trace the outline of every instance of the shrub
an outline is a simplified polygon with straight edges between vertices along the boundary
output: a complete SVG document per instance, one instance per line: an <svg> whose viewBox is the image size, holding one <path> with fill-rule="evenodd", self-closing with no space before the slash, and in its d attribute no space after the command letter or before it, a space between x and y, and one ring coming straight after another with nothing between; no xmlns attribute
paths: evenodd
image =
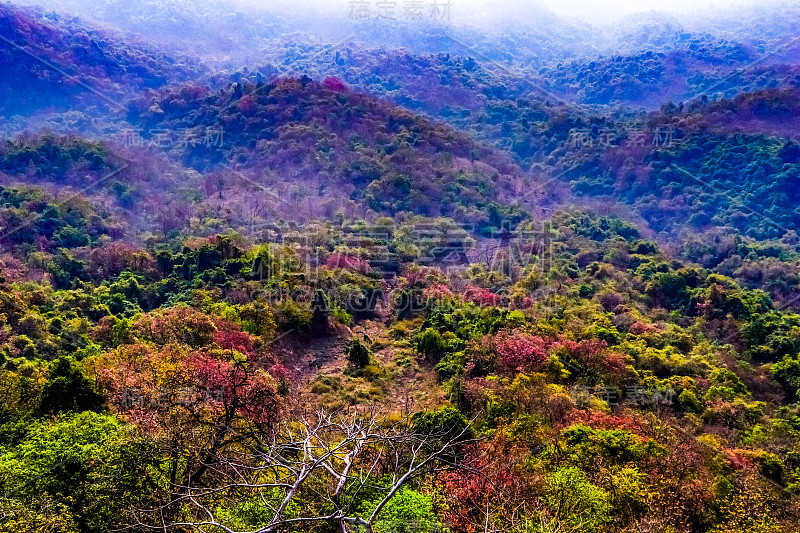
<svg viewBox="0 0 800 533"><path fill-rule="evenodd" d="M308 329L311 323L313 316L312 310L302 306L293 300L289 298L280 303L274 308L276 321L281 329L286 330L292 330L299 331Z"/></svg>
<svg viewBox="0 0 800 533"><path fill-rule="evenodd" d="M56 413L66 411L82 412L87 410L101 411L103 402L103 396L95 390L94 386L85 375L78 363L71 357L62 357L54 361L48 375L48 379L42 391L40 409L43 413Z"/></svg>
<svg viewBox="0 0 800 533"><path fill-rule="evenodd" d="M420 493L408 487L402 487L382 509L374 526L375 533L407 533L440 531L440 526L435 514L431 497ZM359 513L364 517L368 517L383 498L379 497L372 501L363 503Z"/></svg>
<svg viewBox="0 0 800 533"><path fill-rule="evenodd" d="M463 414L455 408L451 407L444 407L434 411L422 411L414 414L411 419L414 432L423 435L437 435L444 441L454 440L459 435L463 434L461 438L466 439L471 438L472 434L471 430L467 430L469 422Z"/></svg>
<svg viewBox="0 0 800 533"><path fill-rule="evenodd" d="M610 520L609 514L610 508L607 495L603 490L589 482L585 473L576 467L567 467L559 469L547 477L546 484L546 500L557 519L569 525L569 531L585 533L600 531L602 525Z"/></svg>
<svg viewBox="0 0 800 533"><path fill-rule="evenodd" d="M800 359L793 358L787 355L780 361L772 365L772 373L775 380L782 385L787 392L792 393L796 393L800 387Z"/></svg>
<svg viewBox="0 0 800 533"><path fill-rule="evenodd" d="M349 341L345 346L345 352L348 362L352 367L359 368L364 368L369 364L371 353L369 349L361 343L360 339L354 338Z"/></svg>
<svg viewBox="0 0 800 533"><path fill-rule="evenodd" d="M434 362L438 362L445 354L447 350L447 345L439 331L433 328L428 328L416 337L416 350L420 353L427 359Z"/></svg>
<svg viewBox="0 0 800 533"><path fill-rule="evenodd" d="M494 337L494 346L497 353L500 366L513 373L541 367L548 359L547 351L549 343L544 338L506 330L502 330Z"/></svg>

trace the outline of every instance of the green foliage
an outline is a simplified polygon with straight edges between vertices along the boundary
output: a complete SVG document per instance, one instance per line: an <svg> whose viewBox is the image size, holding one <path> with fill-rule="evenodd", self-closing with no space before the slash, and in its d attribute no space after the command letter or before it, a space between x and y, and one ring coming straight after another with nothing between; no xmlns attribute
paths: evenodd
<svg viewBox="0 0 800 533"><path fill-rule="evenodd" d="M0 504L5 516L4 524L14 523L23 530L53 522L53 517L41 503L57 508L65 531L101 533L130 519L129 506L119 504L125 502L130 505L144 505L152 493L152 484L159 478L154 446L108 415L85 412L80 414L65 415L53 420L37 421L29 426L14 448L6 449L0 458L0 483L6 497Z"/></svg>
<svg viewBox="0 0 800 533"><path fill-rule="evenodd" d="M416 347L417 351L425 356L429 361L437 362L447 353L448 345L438 330L433 328L427 328L415 337Z"/></svg>
<svg viewBox="0 0 800 533"><path fill-rule="evenodd" d="M726 508L741 494L753 495L752 471L684 445L674 426L696 433L727 457L750 456L764 476L778 483L796 484L799 463L793 454L800 424L793 402L798 388L798 316L780 307L780 290L767 294L761 282L743 282L742 261L727 267L686 265L641 236L633 224L611 217L562 212L542 232L527 222L501 236L502 245L490 265L478 261L445 271L441 249L452 250L461 261L476 237L451 220L404 216L378 224L388 235L373 238L370 223L347 220L305 228L275 223L287 244L250 244L241 236L226 234L140 249L97 240L80 213L55 209L42 191L6 191L8 216L40 212L48 222L35 231L52 231L52 246L25 247L43 234L35 232L9 248L0 285L0 386L5 404L0 409L0 459L15 458L29 443L32 428L102 411L107 405L93 379L108 390L106 361L160 354L151 387L170 379L176 388L197 375L212 375L216 367L201 359L209 345L244 369L274 372L282 395L303 406L307 396L341 407L405 394L427 410L414 414L407 428L432 437L419 453L429 453L458 434L466 441L444 456L451 461L497 455L493 464L514 464L490 483L447 471L401 490L381 514L375 530L398 529L397 521L433 529L451 517L466 530L477 523L476 508L488 514L491 528L512 530L498 506L539 500L543 505L530 510L530 523L545 528L558 524L573 531L621 531L635 527L658 501L675 510L674 523L709 528L724 524ZM160 494L164 481L152 467L171 459L147 447L162 442L126 436L126 450L150 460L135 480L103 469L115 463L64 462L62 485L36 485L0 506L20 531L39 523L62 531L94 531L97 523L121 525L126 511L110 503L129 496L113 482L129 484L141 502ZM352 338L344 347L348 368L334 379L313 378L320 351L295 385L285 367L284 349L269 345L278 329L293 333L281 342L304 353L316 343L339 344L344 330L337 322L364 327L372 339ZM245 495L214 510L238 529L258 529L270 517L259 500ZM739 260L795 261L791 247L747 241L729 243ZM311 490L304 490L286 512L294 516L321 504ZM365 512L377 505L381 479L352 504ZM479 233L491 237L502 210L488 208ZM712 494L718 488L721 496L713 505L689 499L688 494ZM174 435L195 435L183 421L169 422ZM64 496L68 484L80 484L81 502ZM418 239L414 231L428 220L433 231ZM616 402L598 399L602 389L617 392ZM577 387L589 388L590 401L578 402ZM673 389L672 402L656 400L664 388ZM770 376L785 389L785 399L765 377ZM274 396L273 381L264 374L265 391ZM370 348L381 349L381 367L374 361ZM386 308L383 290L397 297ZM403 307L411 319L398 322ZM119 479L94 478L96 471ZM634 388L645 390L634 400Z"/></svg>
<svg viewBox="0 0 800 533"><path fill-rule="evenodd" d="M679 394L677 398L678 404L683 411L697 414L703 411L703 404L697 397L693 391L686 389Z"/></svg>
<svg viewBox="0 0 800 533"><path fill-rule="evenodd" d="M472 303L454 306L446 303L434 305L429 311L423 325L424 329L432 328L441 333L450 332L463 341L475 339L487 334L497 333L500 329L512 329L524 323L524 316L519 311L492 307L482 308ZM454 345L455 349L460 345Z"/></svg>
<svg viewBox="0 0 800 533"><path fill-rule="evenodd" d="M80 248L93 242L109 231L103 218L111 218L108 214L98 211L81 197L76 197L69 202L59 202L49 194L40 189L26 186L0 187L0 219L5 227L14 230L9 232L7 237L14 245L34 244L38 238L47 240L50 248Z"/></svg>
<svg viewBox="0 0 800 533"><path fill-rule="evenodd" d="M263 447L247 433L264 420L252 414L280 380L281 416L307 407L304 383L335 406L400 396L427 409L412 416L410 430L435 437L420 454L458 435L486 439L458 447L474 469L427 472L399 491L379 516L376 532L434 529L452 518L454 531L634 531L795 531L798 509L779 487L799 487L800 316L791 311L799 283L800 149L794 140L798 91L776 88L794 79L795 67L767 65L738 77L777 87L732 98L664 104L660 112L631 113L556 105L532 93L529 79L494 74L475 58L393 51L374 53L355 45L336 51L295 43L273 50L278 65L306 59L310 75L332 69L354 80L355 91L336 80L278 79L265 69L210 77L217 88L178 84L134 98L124 119L144 131L175 131L202 138L216 123L225 143L179 143L151 162L150 150L115 151L110 144L45 134L0 142L0 173L8 182L47 183L47 190L21 185L0 187L0 225L4 230L0 283L0 489L0 529L11 531L110 531L131 521L127 506L153 507L176 496L163 493L171 467L212 466L200 483L219 481L227 461ZM524 27L508 36L510 64L539 70L560 91L583 102L638 102L650 107L667 91L695 89L752 61L750 48L714 37L645 31L652 51L563 62L557 48ZM107 35L50 13L37 17L0 5L0 22L10 41L35 45L45 34L47 63L100 87L159 87L181 68L164 67L156 54L132 54ZM121 384L142 377L142 367L128 361L153 362L150 389L182 388L196 378L224 390L221 410L242 398L225 389L233 369L262 377L260 392L225 413L240 419L215 426L216 403L171 406L163 411L165 433L144 436L103 411L110 372L126 369ZM578 195L612 196L623 205L596 204L598 211L628 215L631 220L570 208L539 227L514 198L533 192L528 175L560 175ZM65 100L39 90L59 77L33 65L18 49L0 55L4 75L0 115L12 117L24 103L15 82L34 103L71 101L77 84L59 83ZM262 530L271 518L263 500L229 489L210 492L211 510L237 530ZM345 491L359 514L375 508L388 478L409 456L399 452L387 467L385 448L374 447L356 475L380 471L360 494ZM680 130L675 143L632 146L630 131L617 142L570 146L577 129L592 139L630 127ZM342 341L344 326L364 322L374 340L351 339L344 347L349 368L340 376L314 376L326 350ZM299 490L286 515L333 511L318 494L333 481L326 475ZM248 186L282 188L266 226ZM277 528L328 533L337 527L332 520ZM673 388L675 401L657 403L652 388ZM615 404L597 399L600 389L627 394ZM257 481L269 486L287 472L264 470ZM556 187L543 198L543 210L565 198ZM59 129L88 117L77 112L59 117ZM298 371L297 392L289 397L289 364ZM267 502L282 500L282 485L263 491ZM182 495L174 519L192 517ZM594 385L593 398L580 403L575 392ZM95 187L93 203L69 192ZM248 242L236 229L273 242ZM271 346L277 328L293 334ZM133 169L103 180L125 162ZM328 220L308 222L308 217L335 212ZM364 211L366 220L349 220L345 214ZM381 350L379 368L368 347ZM418 107L441 122L407 110ZM220 434L227 446L208 446ZM770 32L763 42L783 42ZM384 290L396 297L385 307ZM628 392L645 387L641 399Z"/></svg>
<svg viewBox="0 0 800 533"><path fill-rule="evenodd" d="M417 531L432 533L440 530L441 526L434 510L432 498L408 487L402 487L382 509L378 515L377 520L373 528L376 533L413 533ZM379 495L375 500L363 502L359 509L359 515L365 519L369 517L383 498Z"/></svg>
<svg viewBox="0 0 800 533"><path fill-rule="evenodd" d="M608 496L602 489L590 483L585 473L576 467L565 467L557 470L548 476L546 482L546 500L549 508L557 519L567 524L571 531L586 533L601 531L603 526L610 520L611 507Z"/></svg>
<svg viewBox="0 0 800 533"><path fill-rule="evenodd" d="M466 440L472 438L474 434L469 422L463 414L458 410L452 407L443 407L437 410L416 412L411 418L412 426L414 432L421 435L431 435L445 442L460 440Z"/></svg>
<svg viewBox="0 0 800 533"><path fill-rule="evenodd" d="M347 342L344 348L347 360L350 365L355 368L364 368L369 364L372 353L358 338L353 338Z"/></svg>
<svg viewBox="0 0 800 533"><path fill-rule="evenodd" d="M71 357L61 357L52 363L47 380L42 390L40 409L43 413L57 413L67 411L79 412L86 411L101 411L104 400L102 395L96 391L94 385L89 381L80 365Z"/></svg>
<svg viewBox="0 0 800 533"><path fill-rule="evenodd" d="M780 361L773 364L771 368L774 379L780 383L789 393L797 393L800 388L800 359L791 357L787 355Z"/></svg>
<svg viewBox="0 0 800 533"><path fill-rule="evenodd" d="M688 300L687 289L687 285L685 279L677 273L671 272L655 273L648 283L647 288L648 293L661 299L671 308L678 308L686 304Z"/></svg>
<svg viewBox="0 0 800 533"><path fill-rule="evenodd" d="M375 211L390 215L406 212L421 214L437 213L469 220L484 234L496 232L503 220L518 221L527 216L518 206L498 202L499 178L508 166L508 160L456 130L405 111L367 94L335 90L309 79L279 79L266 83L242 79L217 91L184 87L158 96L156 104L144 97L133 104L129 120L141 126L174 131L179 127L202 135L207 125L200 117L210 114L219 116L225 142L218 146L206 144L182 147L177 154L185 164L202 171L235 157L239 147L251 146L241 163L251 169L276 167L293 168L300 189L325 191L327 195L346 190L352 191L352 198ZM266 141L257 150L249 135L257 129ZM452 164L455 158L481 162L481 166ZM247 94L246 111L239 106L229 106L231 100L240 100ZM320 171L332 178L323 185L315 179ZM175 99L185 103L180 106L170 105ZM294 155L285 158L288 150Z"/></svg>
<svg viewBox="0 0 800 533"><path fill-rule="evenodd" d="M289 298L278 303L274 308L275 319L278 325L282 330L289 331L306 331L310 326L313 316L313 311L308 307L302 305Z"/></svg>
<svg viewBox="0 0 800 533"><path fill-rule="evenodd" d="M570 463L586 471L594 471L600 468L599 457L605 462L622 466L634 466L652 458L663 456L667 450L656 442L650 439L642 440L630 432L623 429L606 429L598 430L582 424L576 424L562 431L564 442L563 450L553 448L545 453L546 458L553 454L560 455Z"/></svg>
<svg viewBox="0 0 800 533"><path fill-rule="evenodd" d="M742 335L748 343L753 354L758 360L769 361L781 358L786 355L796 355L799 345L794 329L800 327L800 315L771 311L756 317L742 327Z"/></svg>
<svg viewBox="0 0 800 533"><path fill-rule="evenodd" d="M584 214L573 216L562 222L567 226L571 228L577 235L589 238L595 241L601 241L617 236L627 239L636 239L639 235L639 231L631 224L621 219L603 216L592 216Z"/></svg>

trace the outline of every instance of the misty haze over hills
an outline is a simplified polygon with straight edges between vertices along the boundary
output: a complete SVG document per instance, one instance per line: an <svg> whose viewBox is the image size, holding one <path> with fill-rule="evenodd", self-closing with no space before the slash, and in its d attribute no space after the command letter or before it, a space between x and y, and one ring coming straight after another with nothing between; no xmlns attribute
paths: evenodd
<svg viewBox="0 0 800 533"><path fill-rule="evenodd" d="M59 12L78 15L91 22L134 33L217 61L231 55L234 60L267 47L272 41L281 42L288 35L313 43L336 43L348 38L371 47L402 47L414 52L467 54L469 50L462 47L479 45L482 39L489 41L481 51L493 59L511 55L515 59L525 59L521 47L537 43L532 50L548 47L555 58L635 51L645 46L659 48L674 45L675 34L686 32L730 39L756 46L775 44L780 38L794 35L800 12L792 2L753 3L728 10L711 7L675 13L666 5L649 12L626 14L613 21L587 20L578 12L573 15L557 14L549 4L541 2L515 2L443 3L433 17L433 2L412 15L396 2L386 4L395 7L386 13L358 11L352 7L361 3L340 2L251 4L214 0L206 2L143 2L134 4L110 1L78 2L57 0L33 3ZM524 40L514 47L512 42L494 38L501 31L508 31ZM447 35L460 41L467 40L463 44L448 42Z"/></svg>

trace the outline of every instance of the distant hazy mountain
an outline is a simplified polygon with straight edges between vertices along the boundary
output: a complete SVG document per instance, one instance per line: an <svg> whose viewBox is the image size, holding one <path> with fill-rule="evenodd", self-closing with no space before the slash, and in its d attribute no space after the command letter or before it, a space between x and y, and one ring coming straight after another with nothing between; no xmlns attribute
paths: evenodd
<svg viewBox="0 0 800 533"><path fill-rule="evenodd" d="M152 46L114 31L97 29L77 18L33 8L22 8L7 4L0 4L0 70L3 74L0 83L0 114L7 117L49 108L65 110L98 105L117 111L122 108L122 100L144 89L160 87L172 82L183 82L198 76L203 70L195 60L170 57Z"/></svg>

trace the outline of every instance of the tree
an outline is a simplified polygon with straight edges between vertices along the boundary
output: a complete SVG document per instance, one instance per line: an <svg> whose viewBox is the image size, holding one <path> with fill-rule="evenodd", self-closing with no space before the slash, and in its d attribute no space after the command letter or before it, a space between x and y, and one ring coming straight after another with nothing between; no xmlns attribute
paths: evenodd
<svg viewBox="0 0 800 533"><path fill-rule="evenodd" d="M470 423L459 410L452 407L444 407L434 411L423 411L414 414L411 419L415 431L420 434L441 435L445 436L447 441L454 441L460 438L469 439L473 437Z"/></svg>
<svg viewBox="0 0 800 533"><path fill-rule="evenodd" d="M366 346L362 344L360 340L356 338L349 340L345 347L345 351L349 364L356 368L363 368L368 365L372 354Z"/></svg>
<svg viewBox="0 0 800 533"><path fill-rule="evenodd" d="M155 447L132 426L122 424L114 416L86 411L80 414L68 413L53 418L28 421L17 445L5 450L0 463L0 532L29 531L104 533L131 520L128 507L149 505L153 486L161 481L157 466L159 462Z"/></svg>
<svg viewBox="0 0 800 533"><path fill-rule="evenodd" d="M40 410L44 413L56 413L66 411L82 412L87 410L96 411L102 410L104 399L102 395L95 390L94 384L89 381L79 364L74 358L67 356L54 361L48 375L48 379L43 388L41 397Z"/></svg>
<svg viewBox="0 0 800 533"><path fill-rule="evenodd" d="M505 370L512 375L517 372L539 368L547 361L549 342L545 339L515 331L501 330L494 338L494 348L497 353L500 365Z"/></svg>
<svg viewBox="0 0 800 533"><path fill-rule="evenodd" d="M794 358L787 355L780 361L773 364L771 369L774 377L784 388L788 393L796 393L800 387L800 359Z"/></svg>
<svg viewBox="0 0 800 533"><path fill-rule="evenodd" d="M138 527L155 530L177 530L209 528L228 533L239 531L270 533L278 531L308 531L316 525L328 524L345 533L359 530L372 533L391 502L401 494L401 500L410 496L405 490L413 480L424 475L457 468L455 449L470 444L465 438L471 428L470 424L454 435L415 432L408 417L400 419L383 410L354 408L329 413L322 409L312 411L298 410L275 427L274 431L249 434L237 446L208 464L214 475L202 480L196 477L187 478L180 491L173 491L171 499L158 509L139 511ZM245 501L247 510L241 513L228 511L243 508ZM164 512L178 507L181 513Z"/></svg>
<svg viewBox="0 0 800 533"><path fill-rule="evenodd" d="M565 467L557 470L546 479L546 500L555 519L566 526L566 530L579 533L599 531L603 524L609 521L610 506L608 502L608 497L603 490L589 482L585 473L576 467Z"/></svg>
<svg viewBox="0 0 800 533"><path fill-rule="evenodd" d="M531 504L538 500L537 496L538 488L531 478L524 475L519 466L526 463L530 453L527 447L511 445L504 435L498 432L495 437L470 448L460 463L466 467L450 471L437 476L437 483L445 500L444 514L453 531L493 531L527 531L526 527L529 523Z"/></svg>
<svg viewBox="0 0 800 533"><path fill-rule="evenodd" d="M162 497L168 503L164 509L165 519L170 520L179 514L181 499L192 484L200 484L217 477L214 465L224 460L232 448L240 447L260 435L267 435L280 418L281 401L276 380L264 370L249 362L246 355L236 350L246 348L250 339L246 336L216 331L215 335L222 346L215 344L195 348L173 341L163 346L141 343L123 345L101 357L98 362L99 371L114 408L121 415L141 428L155 443L164 458L162 470L168 484ZM179 332L178 338L195 343L198 337Z"/></svg>
<svg viewBox="0 0 800 533"><path fill-rule="evenodd" d="M678 308L686 303L687 297L687 289L686 280L678 274L673 272L665 272L663 273L656 273L646 287L646 292L655 297L659 304L665 305L671 308Z"/></svg>
<svg viewBox="0 0 800 533"><path fill-rule="evenodd" d="M418 352L424 355L426 359L436 363L445 355L447 349L447 345L439 331L433 328L427 328L416 337L416 347Z"/></svg>

